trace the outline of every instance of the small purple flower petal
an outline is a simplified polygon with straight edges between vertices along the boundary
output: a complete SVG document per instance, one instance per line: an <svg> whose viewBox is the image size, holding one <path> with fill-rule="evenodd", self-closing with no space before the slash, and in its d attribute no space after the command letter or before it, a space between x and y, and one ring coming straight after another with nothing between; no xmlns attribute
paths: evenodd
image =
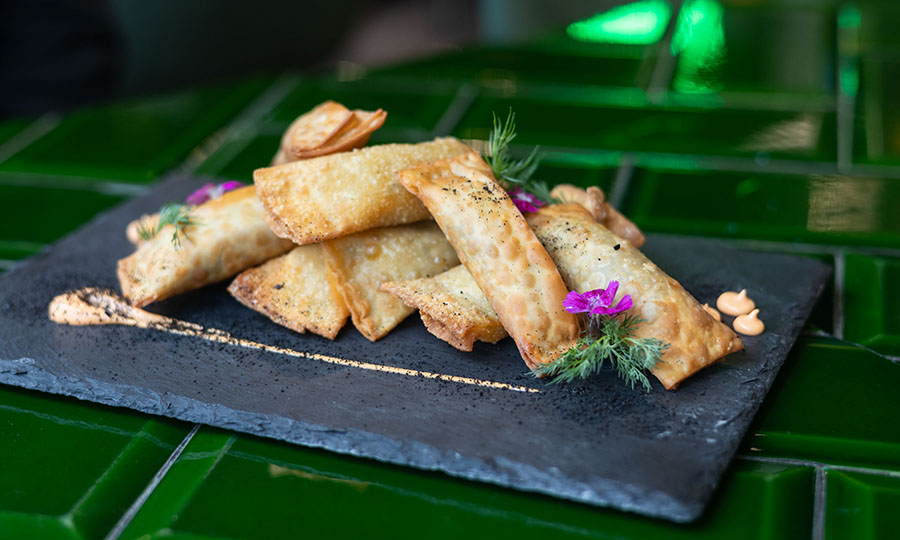
<svg viewBox="0 0 900 540"><path fill-rule="evenodd" d="M507 191L516 207L522 212L536 212L540 207L545 206L545 203L536 196L517 187Z"/></svg>
<svg viewBox="0 0 900 540"><path fill-rule="evenodd" d="M570 291L567 295L563 302L563 307L567 312L572 313L588 312L590 308L589 302L580 294L575 291Z"/></svg>
<svg viewBox="0 0 900 540"><path fill-rule="evenodd" d="M187 203L195 206L200 205L210 200L212 190L216 188L215 184L208 183L201 187L188 196L186 200Z"/></svg>
<svg viewBox="0 0 900 540"><path fill-rule="evenodd" d="M624 295L617 305L614 307L615 313L618 313L629 310L633 307L633 303L632 298L628 295Z"/></svg>
<svg viewBox="0 0 900 540"><path fill-rule="evenodd" d="M223 183L219 186L223 193L231 191L239 188L243 186L242 182L236 181L228 181Z"/></svg>
<svg viewBox="0 0 900 540"><path fill-rule="evenodd" d="M225 193L236 189L243 186L242 182L235 181L228 181L218 185L211 183L206 184L187 197L186 202L191 205L196 206L200 205L217 198L221 196Z"/></svg>
<svg viewBox="0 0 900 540"><path fill-rule="evenodd" d="M613 280L608 284L607 288L602 290L601 295L603 300L603 304L607 306L611 305L614 300L619 286L619 282L617 280Z"/></svg>
<svg viewBox="0 0 900 540"><path fill-rule="evenodd" d="M563 302L563 306L568 312L573 313L587 312L597 315L614 315L632 308L633 304L631 296L626 294L620 300L613 308L612 304L619 287L619 281L611 281L606 289L596 289L580 293L573 291L569 292Z"/></svg>

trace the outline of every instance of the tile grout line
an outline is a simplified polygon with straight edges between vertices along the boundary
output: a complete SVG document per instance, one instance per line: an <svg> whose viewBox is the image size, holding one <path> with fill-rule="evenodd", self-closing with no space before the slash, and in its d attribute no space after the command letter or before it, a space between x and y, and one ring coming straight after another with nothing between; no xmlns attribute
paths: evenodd
<svg viewBox="0 0 900 540"><path fill-rule="evenodd" d="M746 461L750 461L817 468L877 476L900 479L900 471L895 471L880 469L842 465L829 464L821 462L790 458L783 458L756 456L737 454L734 458Z"/></svg>
<svg viewBox="0 0 900 540"><path fill-rule="evenodd" d="M675 31L682 6L682 1L673 1L672 6L672 15L670 24L667 28L663 38L660 43L655 64L649 80L646 93L648 101L652 104L659 105L665 100L666 93L674 75L676 58L671 52L671 44Z"/></svg>
<svg viewBox="0 0 900 540"><path fill-rule="evenodd" d="M104 540L117 540L121 535L157 487L180 456L199 429L200 424L195 424L191 430L184 438L155 474L149 483L142 492L129 507L119 520L113 527L107 535Z"/></svg>
<svg viewBox="0 0 900 540"><path fill-rule="evenodd" d="M824 466L816 466L815 472L814 495L814 506L812 530L812 540L824 540L825 536L825 516L826 508L827 486Z"/></svg>
<svg viewBox="0 0 900 540"><path fill-rule="evenodd" d="M622 156L621 162L614 179L608 197L609 204L620 211L630 185L634 170L634 161L633 157L629 152Z"/></svg>
<svg viewBox="0 0 900 540"><path fill-rule="evenodd" d="M846 256L844 250L840 249L834 256L835 263L834 270L833 319L833 333L836 338L844 340L844 298L846 267Z"/></svg>
<svg viewBox="0 0 900 540"><path fill-rule="evenodd" d="M56 113L51 112L43 115L38 118L0 146L0 163L5 161L23 149L39 139L56 127L61 121L61 117Z"/></svg>
<svg viewBox="0 0 900 540"><path fill-rule="evenodd" d="M432 136L437 137L448 136L458 125L466 113L477 98L479 94L477 87L471 83L465 83L460 86L451 102L445 110L435 125L432 131Z"/></svg>
<svg viewBox="0 0 900 540"><path fill-rule="evenodd" d="M224 147L229 143L239 139L254 126L279 102L291 91L298 87L297 78L288 74L283 74L265 89L230 122L226 126L198 145L175 170L182 173L192 174L213 154ZM242 149L235 148L235 156Z"/></svg>

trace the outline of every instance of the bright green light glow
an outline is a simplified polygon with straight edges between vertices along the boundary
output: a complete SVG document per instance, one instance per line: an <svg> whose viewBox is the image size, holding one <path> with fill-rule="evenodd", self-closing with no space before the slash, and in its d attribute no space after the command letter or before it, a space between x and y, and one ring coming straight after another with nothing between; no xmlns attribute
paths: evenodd
<svg viewBox="0 0 900 540"><path fill-rule="evenodd" d="M725 57L725 43L723 21L724 10L721 4L715 0L687 0L679 13L671 45L671 53L678 56L678 66L673 84L676 91L688 93L708 93L720 90L719 68Z"/></svg>
<svg viewBox="0 0 900 540"><path fill-rule="evenodd" d="M660 39L664 33L671 16L671 8L665 0L645 0L617 7L605 12L596 14L590 18L570 24L565 31L569 36L579 41L622 44L647 45L654 43Z"/></svg>
<svg viewBox="0 0 900 540"><path fill-rule="evenodd" d="M844 28L859 28L861 24L861 14L859 8L853 5L845 5L839 10L838 17L838 26Z"/></svg>

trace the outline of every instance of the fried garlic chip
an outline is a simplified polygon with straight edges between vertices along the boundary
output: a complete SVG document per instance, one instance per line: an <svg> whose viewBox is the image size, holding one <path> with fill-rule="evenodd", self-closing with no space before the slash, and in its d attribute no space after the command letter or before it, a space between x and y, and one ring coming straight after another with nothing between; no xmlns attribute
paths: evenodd
<svg viewBox="0 0 900 540"><path fill-rule="evenodd" d="M580 292L607 287L612 280L620 281L620 295L630 294L635 305L630 311L644 320L635 328L634 337L659 339L670 345L652 372L667 389L673 389L692 374L729 354L744 348L741 339L726 325L713 319L693 297L675 280L666 274L629 242L617 236L595 221L584 208L576 204L551 205L527 216L528 221L556 263L568 287Z"/></svg>
<svg viewBox="0 0 900 540"><path fill-rule="evenodd" d="M554 263L506 192L492 176L488 167L477 153L471 152L458 157L418 166L398 173L402 184L424 202L497 314L504 328L513 338L526 364L532 369L552 361L573 346L579 335L579 323L576 316L563 310L563 300L568 292Z"/></svg>
<svg viewBox="0 0 900 540"><path fill-rule="evenodd" d="M567 203L576 203L587 209L595 220L615 234L629 241L634 247L639 248L646 242L645 237L638 227L631 221L608 203L602 190L595 186L588 187L586 190L570 184L559 184L552 189L550 193L551 197Z"/></svg>
<svg viewBox="0 0 900 540"><path fill-rule="evenodd" d="M387 281L401 281L436 275L459 264L456 254L439 229L432 221L409 225L374 229L333 240L323 244L327 265L337 290L349 309L354 325L369 340L374 341L382 337L414 311L397 298L379 289L381 283Z"/></svg>
<svg viewBox="0 0 900 540"><path fill-rule="evenodd" d="M300 245L314 243L373 228L412 223L430 218L429 213L419 200L404 189L397 180L394 172L414 165L460 154L468 150L464 144L453 138L441 138L425 143L376 145L349 152L318 157L274 167L258 169L253 174L260 199L266 211L266 220L275 234L283 238L288 238Z"/></svg>
<svg viewBox="0 0 900 540"><path fill-rule="evenodd" d="M123 294L133 305L140 307L197 288L226 279L249 267L255 266L292 248L291 242L275 236L268 228L263 218L263 210L253 185L226 193L218 198L191 209L192 225L187 226L179 246L172 242L174 227L168 224L153 238L139 245L134 253L118 262L117 274Z"/></svg>
<svg viewBox="0 0 900 540"><path fill-rule="evenodd" d="M474 279L465 266L459 265L433 277L407 281L387 282L381 283L381 290L390 293L403 301L406 305L418 309L421 317L428 331L461 351L471 351L476 340L494 343L508 336L499 319Z"/></svg>
<svg viewBox="0 0 900 540"><path fill-rule="evenodd" d="M259 266L245 271L238 275L229 286L228 291L242 304L266 316L276 323L301 333L307 330L333 340L345 323L349 312L340 295L330 282L322 245L317 245L299 246L290 251Z"/></svg>

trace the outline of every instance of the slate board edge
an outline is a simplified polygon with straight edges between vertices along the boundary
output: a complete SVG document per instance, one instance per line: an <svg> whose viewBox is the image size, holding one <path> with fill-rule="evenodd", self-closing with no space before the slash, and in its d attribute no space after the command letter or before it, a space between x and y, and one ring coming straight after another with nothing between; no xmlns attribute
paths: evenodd
<svg viewBox="0 0 900 540"><path fill-rule="evenodd" d="M441 450L420 442L403 442L384 436L360 430L338 430L277 416L237 410L221 405L210 405L194 399L171 394L159 394L153 391L135 392L133 386L119 385L98 380L56 376L44 370L32 366L33 360L28 357L15 360L0 359L0 383L27 389L72 397L82 400L249 434L352 456L430 471L439 471L458 478L479 481L521 491L541 494L600 507L606 507L686 524L698 518L706 505L706 501L695 505L685 504L664 493L646 490L636 485L625 486L605 479L593 479L594 487L526 465L497 457L494 465L472 458L462 458L458 453ZM390 450L405 445L404 451Z"/></svg>

